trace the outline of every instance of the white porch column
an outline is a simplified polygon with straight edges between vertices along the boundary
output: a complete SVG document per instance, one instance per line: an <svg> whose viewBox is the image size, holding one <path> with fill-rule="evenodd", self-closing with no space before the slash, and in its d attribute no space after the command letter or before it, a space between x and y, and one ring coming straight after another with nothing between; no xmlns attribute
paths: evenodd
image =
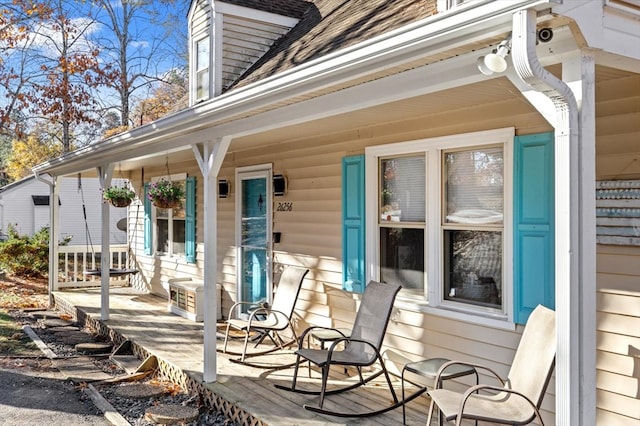
<svg viewBox="0 0 640 426"><path fill-rule="evenodd" d="M109 320L109 296L110 274L110 240L109 236L110 218L110 208L109 204L103 201L101 205L101 265L100 269L101 285L101 321ZM114 168L114 164L106 164L96 168L101 188L105 189L110 186Z"/></svg>
<svg viewBox="0 0 640 426"><path fill-rule="evenodd" d="M204 212L204 259L204 365L203 378L205 382L212 382L216 380L217 371L216 352L216 330L217 294L216 290L217 278L217 184L217 177L231 140L230 136L192 145L193 151L203 176Z"/></svg>
<svg viewBox="0 0 640 426"><path fill-rule="evenodd" d="M38 180L48 185L50 190L49 209L50 216L49 225L49 245L48 286L49 306L52 307L54 302L52 292L58 290L58 262L59 230L59 196L58 177L52 176L50 181L37 173L33 176Z"/></svg>
<svg viewBox="0 0 640 426"><path fill-rule="evenodd" d="M574 288L578 290L578 295L568 295L572 309L576 309L577 329L573 326L570 331L578 336L577 345L572 351L570 364L577 364L574 374L578 375L579 391L576 398L577 405L575 409L579 411L578 424L583 425L595 424L596 410L596 247L595 166L596 162L595 89L595 60L593 54L586 52L577 52L562 59L562 78L568 85L576 97L579 113L579 144L571 154L573 162L577 162L577 179L571 181L572 200L577 197L579 203L572 212L572 219L575 223L576 233L571 236L573 247L577 247L576 258L577 276L571 278L578 282Z"/></svg>
<svg viewBox="0 0 640 426"><path fill-rule="evenodd" d="M513 64L517 75L526 86L515 84L533 105L555 128L555 237L557 345L556 366L556 424L570 426L595 425L595 174L595 98L594 91L595 71L593 57L578 51L563 58L563 80L558 79L541 66L536 55L536 11L529 10L516 12L513 18L512 49Z"/></svg>

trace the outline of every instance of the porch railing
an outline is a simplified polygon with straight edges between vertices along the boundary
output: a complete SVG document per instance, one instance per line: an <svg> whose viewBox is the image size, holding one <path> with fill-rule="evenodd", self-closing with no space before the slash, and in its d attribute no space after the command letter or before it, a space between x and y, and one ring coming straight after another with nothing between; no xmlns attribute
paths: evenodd
<svg viewBox="0 0 640 426"><path fill-rule="evenodd" d="M59 257L58 280L58 287L66 287L93 286L100 284L100 275L87 275L84 271L99 269L101 264L101 251L99 246L95 247L79 245L71 246L58 246ZM110 268L115 269L124 269L128 267L129 263L129 252L127 244L117 244L115 245L110 245ZM113 276L110 279L112 283L126 283L129 276L125 275Z"/></svg>

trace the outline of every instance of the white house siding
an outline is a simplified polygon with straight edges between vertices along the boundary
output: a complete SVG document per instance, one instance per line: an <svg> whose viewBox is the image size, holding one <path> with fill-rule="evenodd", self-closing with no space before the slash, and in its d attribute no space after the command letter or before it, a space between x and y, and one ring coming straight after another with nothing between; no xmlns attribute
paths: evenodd
<svg viewBox="0 0 640 426"><path fill-rule="evenodd" d="M598 245L597 250L597 362L597 425L640 425L640 247L626 246ZM608 180L640 179L640 80L640 75L636 74L620 80L612 80L599 83L596 88L597 106L597 179Z"/></svg>
<svg viewBox="0 0 640 426"><path fill-rule="evenodd" d="M380 125L333 133L327 126L323 135L293 140L279 140L276 133L262 136L262 142L273 140L274 145L249 148L228 154L220 173L221 178L233 179L235 167L272 163L274 173L282 173L288 177L288 193L283 197L274 197L273 229L282 233L281 243L274 245L274 263L305 266L311 269L296 305L297 326L302 328L309 324L340 327L352 324L360 296L342 291L341 181L341 160L344 156L362 154L367 146L502 127L515 126L519 135L549 131L548 125L521 99L514 98L496 103L490 108L475 105L454 111L441 110L437 115L418 115L413 111L410 119L385 124L381 116ZM506 376L523 327L510 331L467 323L414 311L399 309L393 314L386 338L386 355L402 364L408 360L440 356L484 363ZM231 298L225 298L223 313L227 313L231 300L235 300L234 198L219 200L218 230L219 258L226 293ZM545 422L554 423L554 384L553 380L543 404ZM277 208L282 201L294 204L291 212L279 212ZM256 139L236 140L240 146L246 143L255 146ZM442 96L456 98L455 90Z"/></svg>
<svg viewBox="0 0 640 426"><path fill-rule="evenodd" d="M300 265L311 269L297 304L297 327L302 328L309 324L347 326L352 323L360 296L342 291L341 238L341 160L344 156L362 154L367 146L514 126L518 135L551 131L550 126L521 98L515 95L497 100L491 100L492 89L484 82L436 94L440 102L436 110L421 104L420 98L416 98L411 109L404 109L404 116L392 107L375 109L380 119L377 125L357 126L357 117L344 117L355 124L347 130L334 130L321 121L299 125L301 137L295 139L284 138L278 130L233 141L218 177L231 180L231 197L218 200L218 283L223 285L223 316L236 298L235 241L235 168L267 163L272 164L274 173L282 173L288 177L288 193L283 197L274 197L273 230L282 233L282 241L274 246L274 264L279 265ZM598 313L598 424L637 424L638 418L638 355L629 353L640 346L638 315L637 269L636 248L600 248L598 263L599 298ZM440 356L484 363L503 375L507 373L522 331L521 325L512 331L458 321L409 309L399 309L393 313L386 340L386 355L400 364L409 360ZM615 135L638 144L638 76L626 77L609 69L598 67L597 85L598 143L598 172L600 177L639 178L640 174L640 150L627 143L617 144ZM185 275L202 276L203 207L202 178L194 160L171 165L172 172L186 172L197 177L197 264L191 266L180 259L143 255L142 210L138 213L140 221L132 239L142 273L136 276L137 284L159 294L165 294L160 282L171 277ZM545 423L554 424L555 384L553 378L542 406ZM144 168L145 180L165 173L162 166ZM479 93L487 94L486 103L461 102L467 97ZM280 202L292 203L292 211L277 211ZM137 189L141 187L141 174L131 176ZM505 79L497 79L494 84L509 85ZM132 208L129 215L132 222L136 210Z"/></svg>
<svg viewBox="0 0 640 426"><path fill-rule="evenodd" d="M60 238L71 236L71 245L83 245L91 243L98 249L101 243L101 210L102 196L98 180L94 178L82 178L82 185L87 215L88 232L86 231L82 207L82 197L78 189L77 178L60 178ZM32 195L49 196L50 190L48 185L35 179L28 179L21 183L10 186L0 194L0 228L3 232L7 231L9 224L14 225L19 233L31 235L45 226L49 226L50 219L49 206L34 206ZM122 244L127 242L126 233L117 229L116 225L119 220L125 217L127 209L111 207L110 212L110 243L115 244ZM113 184L123 184L118 181Z"/></svg>

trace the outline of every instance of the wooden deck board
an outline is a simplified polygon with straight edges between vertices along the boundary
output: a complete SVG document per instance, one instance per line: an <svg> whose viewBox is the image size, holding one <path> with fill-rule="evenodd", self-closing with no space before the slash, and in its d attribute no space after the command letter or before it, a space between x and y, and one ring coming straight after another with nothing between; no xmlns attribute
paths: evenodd
<svg viewBox="0 0 640 426"><path fill-rule="evenodd" d="M360 419L320 415L303 409L303 404L318 405L319 396L304 395L275 388L274 384L290 385L294 369L270 370L254 368L230 362L231 355L218 352L217 357L217 382L207 384L208 388L228 401L232 402L266 423L276 425L381 425L402 424L402 412L401 408L382 415ZM168 312L166 300L160 297L136 293L126 288L111 288L110 293L110 320L106 323L109 327L197 379L202 380L203 364L203 324L194 322ZM354 410L372 410L391 403L392 399L382 375L361 389L325 397L325 408L346 412ZM92 317L100 318L100 291L96 288L87 288L55 292L55 297L64 299ZM407 405L407 425L424 425L428 407L428 398L421 396ZM320 385L320 372L314 369L310 380L305 365L300 367L298 383L301 387L318 390ZM252 361L266 361L278 365L294 362L295 358L291 350L284 354L279 353L253 358ZM349 373L354 377L345 377L342 368L333 368L331 376L331 385L338 385L357 380L355 369ZM243 339L231 339L229 349L236 352L241 350ZM394 379L394 386L399 399L401 395L399 379ZM222 349L224 341L218 338L218 350ZM417 388L407 383L409 393Z"/></svg>

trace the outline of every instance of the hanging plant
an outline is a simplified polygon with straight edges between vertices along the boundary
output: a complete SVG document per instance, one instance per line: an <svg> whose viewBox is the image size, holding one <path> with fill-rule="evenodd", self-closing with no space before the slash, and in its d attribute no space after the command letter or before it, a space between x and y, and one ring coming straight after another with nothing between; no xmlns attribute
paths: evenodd
<svg viewBox="0 0 640 426"><path fill-rule="evenodd" d="M180 183L173 182L169 180L162 179L150 184L148 188L147 195L154 206L165 209L177 207L182 203L185 195L183 185Z"/></svg>
<svg viewBox="0 0 640 426"><path fill-rule="evenodd" d="M116 207L126 207L130 205L132 201L135 197L135 193L128 187L123 187L111 186L103 190L103 199L111 204Z"/></svg>

